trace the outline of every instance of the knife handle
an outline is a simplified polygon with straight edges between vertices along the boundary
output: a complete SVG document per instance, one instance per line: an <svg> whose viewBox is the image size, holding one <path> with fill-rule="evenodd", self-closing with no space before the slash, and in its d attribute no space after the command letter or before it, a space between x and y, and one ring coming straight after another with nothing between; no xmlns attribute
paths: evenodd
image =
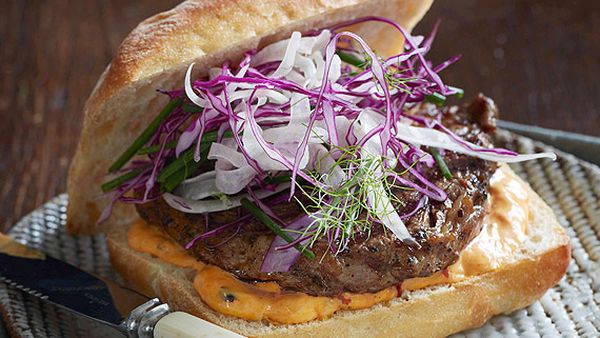
<svg viewBox="0 0 600 338"><path fill-rule="evenodd" d="M154 298L139 306L132 311L129 316L122 324L121 329L129 338L171 338L175 337L184 338L202 338L206 337L229 338L244 338L244 337L207 321L183 312L172 312L168 304L161 303L158 298Z"/></svg>
<svg viewBox="0 0 600 338"><path fill-rule="evenodd" d="M164 316L155 324L154 331L154 338L170 338L174 337L187 338L206 338L210 337L223 338L244 338L242 336L199 318L183 312L173 312Z"/></svg>

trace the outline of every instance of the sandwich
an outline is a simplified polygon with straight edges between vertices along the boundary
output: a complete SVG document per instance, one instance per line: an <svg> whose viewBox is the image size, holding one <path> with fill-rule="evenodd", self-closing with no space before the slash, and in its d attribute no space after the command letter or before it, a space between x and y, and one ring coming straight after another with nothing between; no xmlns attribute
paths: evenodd
<svg viewBox="0 0 600 338"><path fill-rule="evenodd" d="M510 169L507 163L556 157L553 153L520 154L493 145L497 108L494 101L480 93L458 107L445 104L449 97L463 97L463 90L445 83L439 73L458 60L457 56L435 65L425 57L433 44L437 25L428 37L411 35L411 30L431 5L431 0L354 0L329 2L231 1L188 1L144 21L125 39L86 103L82 135L69 173L67 229L74 234L106 233L112 266L129 286L148 296L158 296L174 308L199 316L242 335L254 337L333 336L355 337L370 336L440 337L482 325L493 315L510 312L531 304L564 276L570 257L569 240L552 211L533 190Z"/></svg>

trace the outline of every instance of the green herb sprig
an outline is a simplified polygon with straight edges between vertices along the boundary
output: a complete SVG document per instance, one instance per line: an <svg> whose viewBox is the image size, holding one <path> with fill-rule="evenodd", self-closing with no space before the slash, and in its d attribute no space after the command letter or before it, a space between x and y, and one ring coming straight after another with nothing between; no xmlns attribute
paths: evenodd
<svg viewBox="0 0 600 338"><path fill-rule="evenodd" d="M332 183L333 169L320 175L321 169L310 173L314 179L327 183L325 188L298 185L304 197L304 201L296 198L297 203L303 208L304 212L310 215L316 215L311 226L304 231L303 235L312 237L308 243L309 248L328 233L339 233L336 243L329 243L330 248L337 254L343 251L356 233L365 233L369 236L373 223L372 219L379 219L386 216L377 213L369 202L368 198L369 194L373 194L373 200L381 202L384 194L395 209L405 204L394 194L394 190L411 190L411 188L399 185L393 180L387 178L387 173L401 176L407 173L409 169L397 173L386 165L383 157L378 155L360 155L357 146L349 146L345 147L337 147L331 151L341 152L341 156L336 161L334 166L341 169L345 178L337 187ZM316 165L319 169L321 163L321 159L317 159ZM415 165L417 160L411 166Z"/></svg>

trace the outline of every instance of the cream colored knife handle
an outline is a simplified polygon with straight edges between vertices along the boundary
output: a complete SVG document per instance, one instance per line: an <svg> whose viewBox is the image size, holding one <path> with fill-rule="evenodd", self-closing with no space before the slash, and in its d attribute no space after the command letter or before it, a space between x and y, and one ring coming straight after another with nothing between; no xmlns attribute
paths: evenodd
<svg viewBox="0 0 600 338"><path fill-rule="evenodd" d="M173 312L164 316L155 324L154 331L154 338L172 338L176 337L185 338L206 338L210 337L219 338L239 338L243 336L223 328L207 321L183 312Z"/></svg>

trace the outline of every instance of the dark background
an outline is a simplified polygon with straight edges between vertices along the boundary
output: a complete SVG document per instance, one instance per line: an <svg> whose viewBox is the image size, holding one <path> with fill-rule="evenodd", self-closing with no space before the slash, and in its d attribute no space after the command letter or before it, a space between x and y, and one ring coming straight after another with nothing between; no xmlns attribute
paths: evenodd
<svg viewBox="0 0 600 338"><path fill-rule="evenodd" d="M102 70L107 65L121 40L142 19L172 6L179 1L168 0L108 1L31 0L16 1L0 0L0 216L0 230L6 230L20 218L50 198L65 191L68 166L76 145L82 119L81 109ZM438 18L443 21L430 58L437 62L460 52L464 58L443 74L447 83L465 88L467 98L481 91L494 98L500 107L503 119L593 135L600 135L600 1L530 0L438 0L418 28L416 33L427 33Z"/></svg>

